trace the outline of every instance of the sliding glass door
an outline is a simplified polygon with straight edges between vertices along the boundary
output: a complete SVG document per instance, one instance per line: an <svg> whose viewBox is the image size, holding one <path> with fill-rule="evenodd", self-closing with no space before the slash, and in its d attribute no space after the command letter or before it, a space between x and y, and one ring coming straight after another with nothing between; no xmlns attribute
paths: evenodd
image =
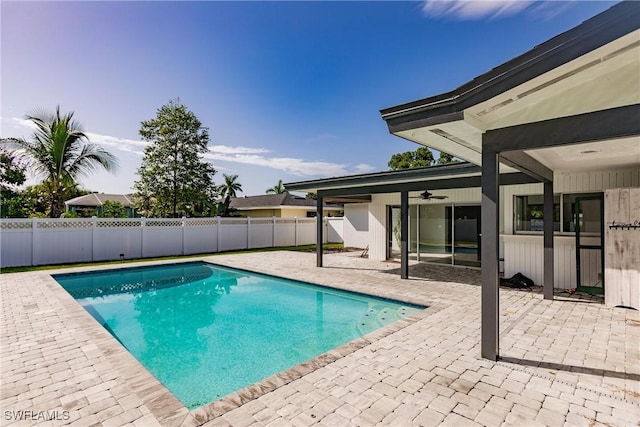
<svg viewBox="0 0 640 427"><path fill-rule="evenodd" d="M480 206L454 206L454 233L453 231L454 239L454 264L459 265L476 267L480 267L480 214L481 210Z"/></svg>
<svg viewBox="0 0 640 427"><path fill-rule="evenodd" d="M452 206L439 204L428 205L418 205L416 211L418 215L417 226L418 243L417 247L419 260L423 261L450 264L453 262L452 255Z"/></svg>
<svg viewBox="0 0 640 427"><path fill-rule="evenodd" d="M409 207L409 253L411 258L426 262L480 267L480 206L458 206L451 204L434 204L413 205ZM387 217L388 258L393 259L400 258L400 208L396 206L389 206Z"/></svg>

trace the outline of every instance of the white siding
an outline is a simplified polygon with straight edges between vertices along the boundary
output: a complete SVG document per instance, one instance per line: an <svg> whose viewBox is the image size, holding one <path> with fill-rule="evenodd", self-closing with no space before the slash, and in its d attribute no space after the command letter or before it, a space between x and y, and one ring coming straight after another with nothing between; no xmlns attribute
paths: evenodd
<svg viewBox="0 0 640 427"><path fill-rule="evenodd" d="M387 256L387 239L386 228L387 206L392 205L399 205L400 201L400 196L398 192L391 194L380 194L372 195L372 202L370 203L369 216L369 258L376 260L385 260Z"/></svg>
<svg viewBox="0 0 640 427"><path fill-rule="evenodd" d="M520 272L533 278L536 283L542 284L543 271L542 258L542 235L514 235L513 225L514 219L514 196L543 194L543 183L506 186L500 187L500 257L505 259L503 265L505 276ZM556 172L554 176L554 193L600 192L609 188L640 187L640 169L635 167L627 169L573 173L567 172ZM386 259L387 243L386 226L387 206L400 204L400 193L387 194L373 195L369 208L369 234L370 258L380 260ZM555 236L555 272L556 286L563 288L575 287L576 276L575 235ZM481 188L473 188L430 191L435 195L447 195L447 199L440 201L426 201L410 198L410 204L481 204ZM420 192L411 192L410 197L416 197Z"/></svg>
<svg viewBox="0 0 640 427"><path fill-rule="evenodd" d="M366 248L369 244L369 203L357 203L355 204L346 204L344 207L344 243L345 247Z"/></svg>

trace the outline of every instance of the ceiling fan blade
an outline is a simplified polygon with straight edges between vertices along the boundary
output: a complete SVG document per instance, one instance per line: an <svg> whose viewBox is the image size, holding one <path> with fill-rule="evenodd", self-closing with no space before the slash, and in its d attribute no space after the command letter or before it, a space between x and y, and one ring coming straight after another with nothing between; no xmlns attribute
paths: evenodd
<svg viewBox="0 0 640 427"><path fill-rule="evenodd" d="M429 198L434 199L445 199L449 197L447 196L432 196Z"/></svg>

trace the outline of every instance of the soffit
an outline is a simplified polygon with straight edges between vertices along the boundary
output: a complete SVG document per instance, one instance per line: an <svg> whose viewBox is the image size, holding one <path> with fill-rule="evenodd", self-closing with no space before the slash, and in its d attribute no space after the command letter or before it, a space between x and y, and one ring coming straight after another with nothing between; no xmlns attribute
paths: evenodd
<svg viewBox="0 0 640 427"><path fill-rule="evenodd" d="M583 170L594 170L606 168L613 168L640 167L640 136L628 138L600 141L581 144L566 145L537 150L526 150L525 152L552 170L559 172L564 171L569 172Z"/></svg>
<svg viewBox="0 0 640 427"><path fill-rule="evenodd" d="M603 110L628 105L640 104L640 30L636 30L578 58L528 81L499 95L464 110L464 119L396 132L396 135L437 150L446 152L469 162L481 165L482 132L488 130ZM553 170L590 170L596 161L581 152L592 148L556 147L529 151L535 158ZM608 154L599 157L598 168L634 165L638 163L633 150L638 139L627 141L596 142L598 152ZM501 171L513 170L501 164Z"/></svg>

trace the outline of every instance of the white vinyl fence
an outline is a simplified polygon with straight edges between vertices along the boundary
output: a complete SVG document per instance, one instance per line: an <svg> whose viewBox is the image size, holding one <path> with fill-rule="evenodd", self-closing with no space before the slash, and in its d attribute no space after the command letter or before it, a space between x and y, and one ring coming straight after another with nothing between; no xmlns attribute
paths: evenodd
<svg viewBox="0 0 640 427"><path fill-rule="evenodd" d="M0 267L39 265L130 259L220 252L225 251L272 247L308 245L316 243L316 218L220 218L145 219L95 218L71 219L0 219ZM324 243L342 243L342 218L324 218Z"/></svg>

